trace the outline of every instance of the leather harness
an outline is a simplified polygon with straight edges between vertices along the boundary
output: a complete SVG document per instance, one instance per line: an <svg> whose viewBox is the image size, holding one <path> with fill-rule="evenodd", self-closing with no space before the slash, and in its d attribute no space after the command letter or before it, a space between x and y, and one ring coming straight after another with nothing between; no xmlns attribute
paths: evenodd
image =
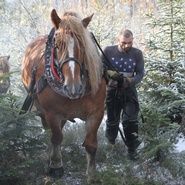
<svg viewBox="0 0 185 185"><path fill-rule="evenodd" d="M37 60L35 65L32 71L31 77L31 81L30 85L28 89L28 94L25 100L21 109L20 114L24 114L25 113L29 110L31 110L33 103L34 99L38 97L36 95L40 92L48 85L57 93L62 96L67 97L64 92L63 89L63 83L64 79L63 75L60 70L63 64L69 61L73 61L79 64L79 65L81 69L81 76L82 82L85 86L84 90L84 94L90 93L91 89L90 85L86 84L85 84L88 77L88 71L85 70L83 64L82 66L78 59L70 57L65 59L61 65L59 67L59 65L56 54L56 50L55 50L57 47L54 40L55 28L52 28L52 29L49 34L48 37L46 44L46 48L41 57ZM42 59L44 57L45 62L44 69L44 73L36 82L35 77L38 65Z"/></svg>

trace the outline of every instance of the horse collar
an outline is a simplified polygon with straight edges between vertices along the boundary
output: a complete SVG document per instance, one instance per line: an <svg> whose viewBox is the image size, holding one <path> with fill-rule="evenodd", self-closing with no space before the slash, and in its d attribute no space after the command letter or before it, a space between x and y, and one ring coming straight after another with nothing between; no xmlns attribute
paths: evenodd
<svg viewBox="0 0 185 185"><path fill-rule="evenodd" d="M45 58L44 74L47 80L48 85L57 93L60 95L65 96L66 96L64 92L63 93L62 75L60 71L58 70L59 68L57 60L55 53L54 38L55 28L52 28L49 35L48 34L48 39L46 43L46 47L44 56Z"/></svg>

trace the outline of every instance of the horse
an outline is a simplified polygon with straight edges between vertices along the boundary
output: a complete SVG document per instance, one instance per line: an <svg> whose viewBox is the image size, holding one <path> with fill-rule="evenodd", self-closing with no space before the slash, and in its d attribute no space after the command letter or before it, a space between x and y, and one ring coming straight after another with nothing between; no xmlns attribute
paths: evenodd
<svg viewBox="0 0 185 185"><path fill-rule="evenodd" d="M100 55L92 37L87 27L93 16L93 14L83 19L80 16L76 11L64 11L60 18L54 8L51 12L51 20L53 27L49 35L40 36L36 38L27 46L22 63L22 82L28 93L32 92L32 97L34 97L34 107L39 113L43 126L49 128L51 131L51 143L49 146L48 154L49 162L49 174L55 176L62 176L64 172L61 149L61 145L63 138L62 131L65 124L70 122L69 120L74 121L75 118L79 118L85 122L85 128L86 134L82 145L85 147L87 162L86 175L89 180L96 168L96 164L95 159L97 147L97 133L104 115L104 104L106 93L106 80L104 76L104 70Z"/></svg>
<svg viewBox="0 0 185 185"><path fill-rule="evenodd" d="M9 61L10 56L0 56L0 94L6 93L7 92L10 85L10 78L8 77L3 78L5 77L3 77L5 74L10 72L10 66L8 61Z"/></svg>

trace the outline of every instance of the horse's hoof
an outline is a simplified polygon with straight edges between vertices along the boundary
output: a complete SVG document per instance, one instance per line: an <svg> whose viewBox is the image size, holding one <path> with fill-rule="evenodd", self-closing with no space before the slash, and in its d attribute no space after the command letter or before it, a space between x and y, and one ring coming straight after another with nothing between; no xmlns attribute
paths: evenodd
<svg viewBox="0 0 185 185"><path fill-rule="evenodd" d="M64 174L64 170L62 166L61 168L50 168L49 171L49 175L53 177L60 177Z"/></svg>

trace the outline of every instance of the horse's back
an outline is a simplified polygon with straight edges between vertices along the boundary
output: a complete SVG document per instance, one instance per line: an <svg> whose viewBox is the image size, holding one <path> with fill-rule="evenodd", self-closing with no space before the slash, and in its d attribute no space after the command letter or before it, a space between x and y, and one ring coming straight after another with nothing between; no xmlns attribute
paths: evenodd
<svg viewBox="0 0 185 185"><path fill-rule="evenodd" d="M44 54L46 43L47 36L40 36L36 38L35 38L27 47L25 51L22 63L22 79L24 86L28 89L30 82L33 68L37 65L39 66L40 65L38 64L43 62L43 58L42 60ZM43 73L43 69L42 72L40 73Z"/></svg>

